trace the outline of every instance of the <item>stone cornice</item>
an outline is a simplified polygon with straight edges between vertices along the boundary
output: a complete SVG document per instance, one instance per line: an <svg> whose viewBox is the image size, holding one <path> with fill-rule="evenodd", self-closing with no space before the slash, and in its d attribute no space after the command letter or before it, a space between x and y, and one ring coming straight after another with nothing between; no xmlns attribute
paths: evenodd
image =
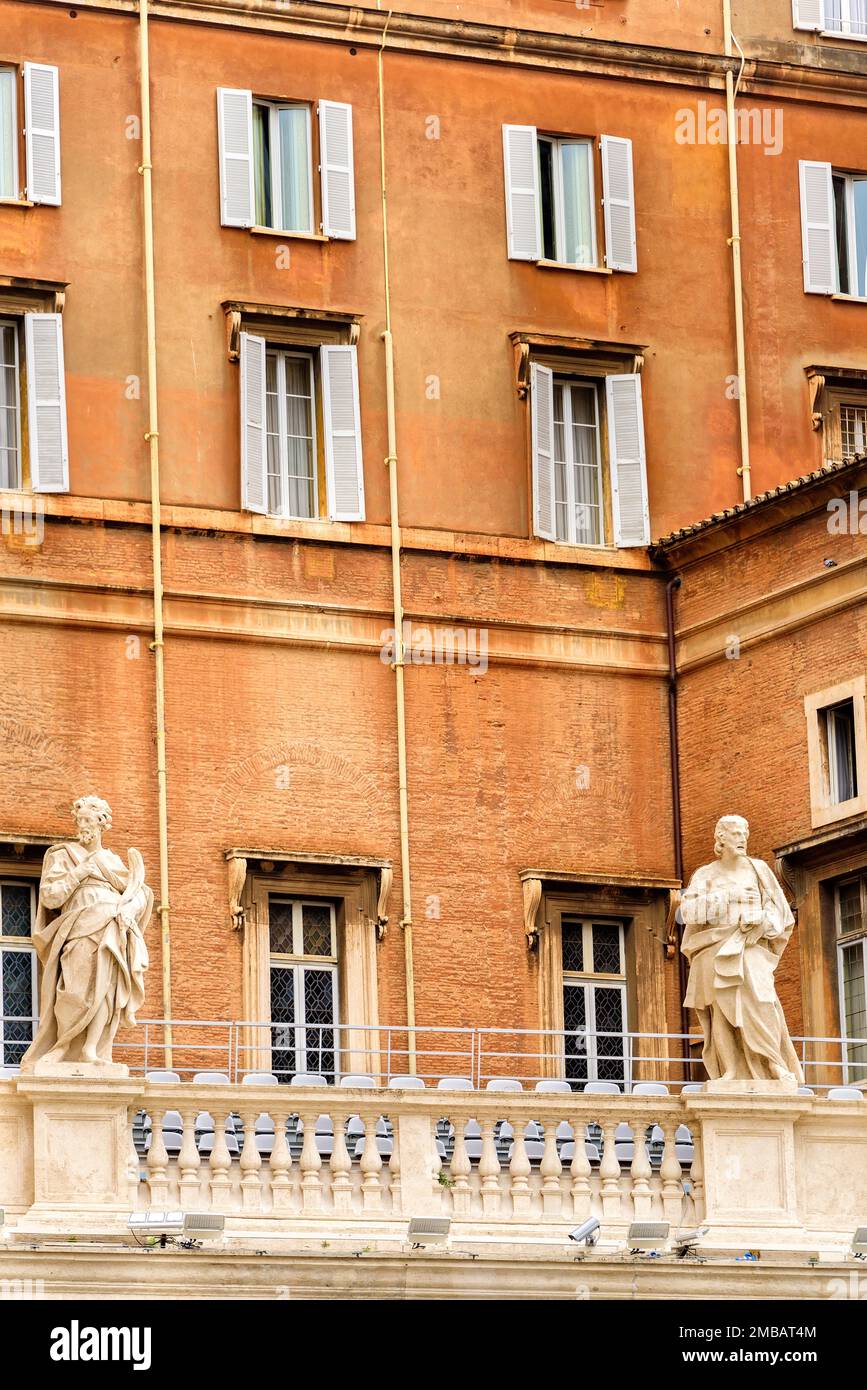
<svg viewBox="0 0 867 1390"><path fill-rule="evenodd" d="M153 0L151 19L201 23L220 28L247 29L379 50L387 24L386 48L449 58L499 62L517 66L722 90L727 69L737 73L741 61L714 53L517 28L315 0L292 0L291 7L276 0ZM740 89L770 96L836 101L860 97L867 103L867 72L858 69L860 55L844 48L816 49L795 42L777 45L779 57L748 58ZM79 9L137 16L136 0L81 0ZM67 9L67 0L36 0L41 5Z"/></svg>

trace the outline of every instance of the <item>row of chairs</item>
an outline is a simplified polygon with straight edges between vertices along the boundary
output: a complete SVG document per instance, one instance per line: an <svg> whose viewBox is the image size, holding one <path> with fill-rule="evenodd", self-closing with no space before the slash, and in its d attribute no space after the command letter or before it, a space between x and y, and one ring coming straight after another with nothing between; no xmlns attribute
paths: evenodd
<svg viewBox="0 0 867 1390"><path fill-rule="evenodd" d="M512 1093L525 1091L524 1083L519 1078L496 1077L488 1080L484 1089L491 1092ZM398 1090L425 1089L427 1083L422 1076L408 1074L389 1076L388 1088ZM623 1093L622 1084L612 1081L589 1081L580 1086L583 1094L618 1095ZM575 1089L569 1081L557 1079L546 1079L535 1082L534 1092L553 1094L573 1094ZM649 1081L632 1083L630 1095L669 1096L672 1092L666 1083ZM378 1083L371 1074L348 1074L339 1078L336 1085L347 1088L367 1089L376 1087ZM830 1088L825 1098L836 1101L865 1101L865 1093L857 1087L843 1086ZM319 1073L295 1073L290 1077L291 1086L321 1087L329 1085L327 1076ZM470 1077L440 1077L437 1090L470 1091L477 1089ZM279 1085L279 1076L266 1072L250 1072L242 1076L242 1084L261 1085ZM204 1071L193 1074L192 1083L213 1084L229 1084L229 1074L213 1071ZM180 1083L182 1077L175 1071L158 1070L146 1073L146 1081L164 1084ZM703 1083L684 1083L677 1088L678 1094L697 1093L704 1089ZM800 1095L812 1096L817 1093L810 1086L802 1086L797 1089Z"/></svg>

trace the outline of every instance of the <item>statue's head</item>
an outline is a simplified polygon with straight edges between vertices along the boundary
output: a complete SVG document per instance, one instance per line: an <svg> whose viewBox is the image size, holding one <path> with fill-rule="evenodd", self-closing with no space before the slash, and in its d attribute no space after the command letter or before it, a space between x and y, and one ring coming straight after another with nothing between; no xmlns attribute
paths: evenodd
<svg viewBox="0 0 867 1390"><path fill-rule="evenodd" d="M79 798L73 803L72 812L77 824L79 839L83 846L91 843L104 831L110 828L112 823L112 815L110 806L104 799L92 795Z"/></svg>
<svg viewBox="0 0 867 1390"><path fill-rule="evenodd" d="M749 825L747 820L743 817L735 815L722 816L716 824L714 850L717 857L721 856L727 848L735 854L746 855L749 832Z"/></svg>

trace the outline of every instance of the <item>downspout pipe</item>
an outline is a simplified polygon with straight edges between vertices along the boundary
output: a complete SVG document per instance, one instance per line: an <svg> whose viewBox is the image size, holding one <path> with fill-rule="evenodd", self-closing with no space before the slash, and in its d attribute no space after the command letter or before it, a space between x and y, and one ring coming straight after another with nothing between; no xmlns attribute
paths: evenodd
<svg viewBox="0 0 867 1390"><path fill-rule="evenodd" d="M731 0L723 0L724 49L726 57L732 57L736 44L741 58L741 65L736 85L731 69L727 69L725 74L727 139L731 225L730 245L732 254L740 442L741 463L738 471L742 484L742 501L749 501L752 495L749 434L743 294L737 151L736 95L744 71L745 57L732 32Z"/></svg>
<svg viewBox="0 0 867 1390"><path fill-rule="evenodd" d="M402 892L402 915L400 924L404 935L406 1006L408 1044L407 1051L407 1069L413 1075L417 1068L413 937L405 702L405 651L401 575L401 533L399 515L398 470L395 397L394 348L391 316L385 149L383 58L387 32L392 12L388 11L377 59L384 280L386 326L384 332L387 432L387 455L385 461L389 477L390 540L392 572L394 640L394 662L399 800L399 826Z"/></svg>
<svg viewBox="0 0 867 1390"><path fill-rule="evenodd" d="M142 134L142 161L138 171L143 180L143 248L146 319L148 427L145 439L149 446L153 599L153 639L149 646L154 656L155 690L155 742L157 785L159 855L159 901L156 909L160 925L165 1067L172 1068L172 1034L171 957L169 892L163 599L161 548L161 520L155 292L148 9L147 0L140 0L139 9L141 130Z"/></svg>
<svg viewBox="0 0 867 1390"><path fill-rule="evenodd" d="M684 878L682 836L679 753L678 736L678 677L676 661L674 610L674 594L682 585L682 578L678 574L669 580L666 586L666 621L667 629L669 740L673 840L676 878L682 883ZM687 969L686 960L680 948L679 932L677 946L679 989L681 1002L681 1031L686 1035L689 1031L688 1012L683 1003L687 986ZM684 1056L688 1058L688 1044L684 1042Z"/></svg>

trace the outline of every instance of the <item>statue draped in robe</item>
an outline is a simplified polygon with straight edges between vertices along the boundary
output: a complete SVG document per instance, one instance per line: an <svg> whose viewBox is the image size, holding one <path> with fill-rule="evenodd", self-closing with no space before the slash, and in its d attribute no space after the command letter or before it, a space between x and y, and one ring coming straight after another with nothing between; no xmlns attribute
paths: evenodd
<svg viewBox="0 0 867 1390"><path fill-rule="evenodd" d="M130 849L128 869L117 855L102 846L101 834L111 823L110 807L98 797L84 797L74 807L80 839L53 845L46 853L40 885L39 905L32 939L43 971L40 990L40 1023L33 1042L22 1060L22 1070L31 1070L38 1061L110 1063L114 1038L121 1021L134 1025L136 1010L144 1000L144 974L149 961L143 934L153 907L153 894L144 882L144 866L138 850Z"/></svg>
<svg viewBox="0 0 867 1390"><path fill-rule="evenodd" d="M775 986L775 973L795 922L780 885L768 865L745 854L749 827L743 817L729 816L719 820L716 829L717 862L696 869L683 895L679 909L684 928L681 949L691 964L685 1005L697 1011L704 1035L703 1059L709 1078L729 1080L774 1080L804 1082L801 1066L791 1042Z"/></svg>

